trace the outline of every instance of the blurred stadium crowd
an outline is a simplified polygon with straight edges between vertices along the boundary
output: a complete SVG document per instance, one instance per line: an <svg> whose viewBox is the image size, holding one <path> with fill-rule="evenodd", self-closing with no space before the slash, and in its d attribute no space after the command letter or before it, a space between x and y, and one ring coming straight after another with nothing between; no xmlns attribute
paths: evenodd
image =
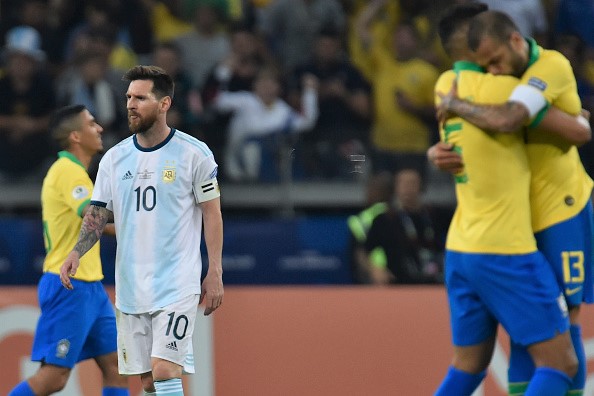
<svg viewBox="0 0 594 396"><path fill-rule="evenodd" d="M168 124L202 139L212 148L219 164L222 182L276 182L282 176L280 147L291 147L291 178L298 180L351 180L365 158L365 175L415 168L424 178L428 173L425 151L438 137L433 108L433 86L440 72L450 67L436 36L436 21L444 6L465 0L30 0L3 0L0 6L0 39L3 47L0 80L0 174L4 184L20 180L39 181L57 151L48 137L47 126L49 116L56 107L74 103L85 103L105 129L104 138L107 148L128 135L123 72L135 64L157 64L176 78L176 95ZM583 0L487 0L491 8L509 12L525 35L535 37L541 45L559 50L569 58L574 69L584 108L594 111L594 47L594 2ZM592 176L594 168L592 143L581 148L584 164Z"/></svg>

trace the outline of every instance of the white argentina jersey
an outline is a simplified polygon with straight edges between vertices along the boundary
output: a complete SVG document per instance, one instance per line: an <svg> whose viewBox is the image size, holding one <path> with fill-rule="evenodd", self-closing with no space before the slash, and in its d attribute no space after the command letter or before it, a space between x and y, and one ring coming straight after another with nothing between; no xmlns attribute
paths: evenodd
<svg viewBox="0 0 594 396"><path fill-rule="evenodd" d="M201 294L201 262L200 245L202 229L202 211L198 203L219 197L219 190L216 178L217 166L212 153L206 144L174 128L162 144L147 149L138 145L135 135L126 139L107 151L100 163L91 204L105 207L113 212L117 236L116 273L116 307L124 313L144 313L163 307L192 294Z"/></svg>

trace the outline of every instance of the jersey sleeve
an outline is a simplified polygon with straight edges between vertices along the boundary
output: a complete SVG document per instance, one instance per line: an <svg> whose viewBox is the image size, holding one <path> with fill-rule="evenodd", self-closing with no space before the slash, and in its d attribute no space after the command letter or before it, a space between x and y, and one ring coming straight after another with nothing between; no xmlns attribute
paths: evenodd
<svg viewBox="0 0 594 396"><path fill-rule="evenodd" d="M453 70L449 70L444 72L438 77L434 87L434 100L436 107L441 103L441 99L438 94L442 94L444 95L448 93L451 89L453 85L456 78L456 74Z"/></svg>
<svg viewBox="0 0 594 396"><path fill-rule="evenodd" d="M531 119L540 111L548 105L551 105L568 92L575 91L576 83L574 73L568 60L559 53L551 51L547 57L539 60L529 67L523 75L519 84L510 97L510 101L515 101L524 104L529 111Z"/></svg>
<svg viewBox="0 0 594 396"><path fill-rule="evenodd" d="M108 210L113 211L112 189L111 185L110 168L110 152L108 151L100 162L93 193L91 201L91 204L98 206L107 208Z"/></svg>
<svg viewBox="0 0 594 396"><path fill-rule="evenodd" d="M211 153L210 155L202 158L198 164L194 172L193 189L195 198L197 203L208 201L220 197L220 192L217 179L218 166L214 159L214 157Z"/></svg>
<svg viewBox="0 0 594 396"><path fill-rule="evenodd" d="M88 175L83 168L77 165L72 171L72 175L62 175L60 178L60 192L69 208L80 216L82 215L83 210L90 201L93 190L93 185Z"/></svg>

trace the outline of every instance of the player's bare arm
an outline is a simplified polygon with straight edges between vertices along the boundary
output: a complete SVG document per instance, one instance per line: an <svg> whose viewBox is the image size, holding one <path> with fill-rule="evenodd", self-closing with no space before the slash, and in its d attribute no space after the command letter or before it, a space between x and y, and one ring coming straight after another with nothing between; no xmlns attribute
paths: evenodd
<svg viewBox="0 0 594 396"><path fill-rule="evenodd" d="M446 95L438 94L442 100L437 109L438 119L442 122L453 115L456 115L466 120L481 129L488 131L510 133L517 131L522 127L529 118L529 113L527 108L522 103L510 101L497 105L478 105L459 98L455 96L451 92Z"/></svg>
<svg viewBox="0 0 594 396"><path fill-rule="evenodd" d="M589 112L583 110L581 115L576 116L572 116L554 107L551 107L539 125L539 130L559 136L569 144L573 145L580 146L590 141L592 137L592 134L589 122Z"/></svg>
<svg viewBox="0 0 594 396"><path fill-rule="evenodd" d="M209 261L209 267L205 278L202 283L202 292L200 298L200 303L205 302L205 310L204 315L208 315L215 311L222 303L224 291L222 277L223 270L222 265L223 225L220 204L220 197L200 203L203 213L204 231L204 235Z"/></svg>
<svg viewBox="0 0 594 396"><path fill-rule="evenodd" d="M105 208L93 205L92 204L85 215L77 243L73 250L79 253L79 257L83 256L100 238L108 220L110 211Z"/></svg>
<svg viewBox="0 0 594 396"><path fill-rule="evenodd" d="M60 278L63 285L68 289L74 289L70 281L70 277L75 275L79 265L79 259L94 246L100 238L102 234L110 214L108 209L91 204L84 217L78 240L75 246L60 269Z"/></svg>
<svg viewBox="0 0 594 396"><path fill-rule="evenodd" d="M103 230L102 235L104 235L115 236L116 234L114 220L113 216L113 212L109 211L109 216L107 220L107 222ZM90 207L90 206L88 203L82 211L81 216L82 214L83 220Z"/></svg>

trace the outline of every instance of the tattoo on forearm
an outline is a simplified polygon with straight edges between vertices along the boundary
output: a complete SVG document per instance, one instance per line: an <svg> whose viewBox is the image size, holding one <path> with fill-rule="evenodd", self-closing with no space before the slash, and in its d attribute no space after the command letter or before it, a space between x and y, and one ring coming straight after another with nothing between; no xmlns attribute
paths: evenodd
<svg viewBox="0 0 594 396"><path fill-rule="evenodd" d="M74 248L75 251L78 252L81 258L86 252L92 248L95 243L99 240L109 217L110 212L108 209L92 205L89 208L89 209L84 217L78 240Z"/></svg>
<svg viewBox="0 0 594 396"><path fill-rule="evenodd" d="M453 99L450 105L453 112L473 124L482 129L486 130L504 132L513 132L521 126L523 121L526 116L526 110L521 104L514 102L508 102L498 105L479 105L459 99Z"/></svg>
<svg viewBox="0 0 594 396"><path fill-rule="evenodd" d="M457 99L453 99L451 103L452 108L453 112L457 114L463 118L473 123L478 120L479 122L483 120L487 111L487 106L478 106L472 103L462 100Z"/></svg>

